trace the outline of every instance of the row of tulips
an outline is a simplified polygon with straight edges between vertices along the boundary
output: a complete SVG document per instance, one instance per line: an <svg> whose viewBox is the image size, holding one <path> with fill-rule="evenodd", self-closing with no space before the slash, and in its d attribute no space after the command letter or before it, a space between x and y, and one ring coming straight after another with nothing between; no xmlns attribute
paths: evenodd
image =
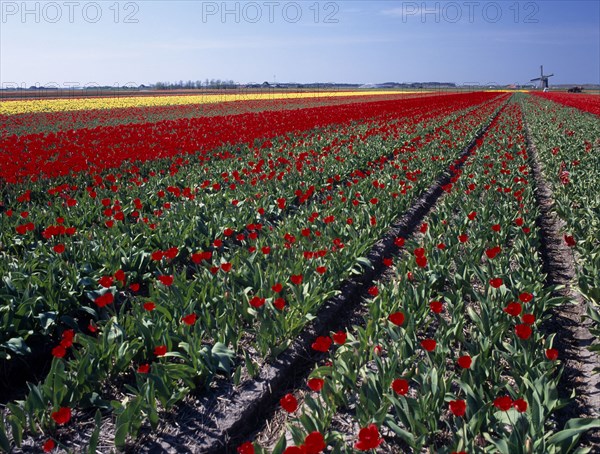
<svg viewBox="0 0 600 454"><path fill-rule="evenodd" d="M542 93L536 92L534 97L543 98L567 106L571 107L600 116L600 96L588 94L570 94L562 92L550 92ZM556 107L552 107L553 110Z"/></svg>
<svg viewBox="0 0 600 454"><path fill-rule="evenodd" d="M217 91L195 94L191 93L183 94L148 96L108 96L68 98L60 97L40 99L11 99L0 102L0 115L7 116L38 112L71 112L81 110L94 110L101 109L114 110L126 108L180 105L194 105L210 103L219 103L255 100L313 98L346 97L360 97L367 93L374 96L378 95L401 94L406 92L390 90L371 90L367 92L358 90L338 91L258 91L250 92L233 90Z"/></svg>
<svg viewBox="0 0 600 454"><path fill-rule="evenodd" d="M398 257L384 258L384 264L393 268L393 278L369 289L368 313L363 324L316 340L313 347L330 355L311 372L305 388L282 398L282 411L289 414L285 432L273 448L272 453L321 452L357 452L373 450L384 452L441 452L564 453L575 449L581 432L600 426L599 421L579 419L570 420L565 427L556 427L551 414L565 403L558 400L561 352L553 347L554 334L539 329L551 309L565 303L544 287L539 255L539 233L535 226L536 210L527 155L520 104L513 101L501 114L460 170L456 170L445 194L414 236L395 240L405 251ZM237 448L240 454L266 451L250 440ZM319 439L318 446L306 441Z"/></svg>
<svg viewBox="0 0 600 454"><path fill-rule="evenodd" d="M600 107L595 110L595 115L547 101L532 96L524 105L531 135L539 154L539 158L543 165L545 175L552 188L556 211L566 225L562 237L566 245L571 248L577 259L577 281L579 290L589 303L588 313L595 325L593 332L596 337L600 339L600 193L597 188L600 176ZM600 106L600 96L582 98L572 95L546 97L549 99L590 112L594 112L588 105ZM596 352L600 351L600 341L590 348Z"/></svg>
<svg viewBox="0 0 600 454"><path fill-rule="evenodd" d="M75 329L76 319L85 316L80 310L88 311L106 306L123 293L148 296L149 286L157 279L186 271L185 267L210 264L210 270L220 266L218 253L233 245L257 241L259 233L273 227L272 223L315 196L350 178L354 182L366 179L370 173L396 151L390 147L364 146L360 143L372 136L410 142L413 152L423 139L419 134L434 129L429 137L438 139L448 128L447 123L471 114L472 106L458 118L447 104L424 114L408 109L411 121L380 120L305 134L291 142L281 139L250 150L242 146L236 154L222 149L222 159L215 159L210 166L177 160L159 164L170 169L168 178L156 163L148 163L131 172L110 174L87 181L84 175L70 183L53 182L49 190L44 183L12 187L14 204L1 217L5 258L0 268L5 278L5 296L12 309L7 308L3 315L4 331L0 337L6 356L11 350L16 353L26 352L29 336L50 336L59 319L71 316L68 324ZM397 196L404 196L420 172L412 172L405 163L405 184L397 190ZM65 268L63 261L72 264L72 268ZM185 168L180 173L177 163Z"/></svg>
<svg viewBox="0 0 600 454"><path fill-rule="evenodd" d="M243 369L253 370L258 359L238 350L243 340L252 342L261 357L276 356L315 314L321 302L337 290L340 281L357 266L361 256L399 214L409 206L412 195L423 190L494 113L506 97L465 95L446 102L434 122L426 118L395 120L388 118L385 125L344 132L321 130L296 140L293 153L301 162L312 157L313 148L322 150L315 159L326 162L331 147L339 146L340 159L358 159L343 185L333 192L338 160L334 158L322 167L329 176L321 197L309 197L276 223L262 223L261 205L256 205L254 222L232 240L234 229L221 222L221 212L203 212L210 198L223 199L232 205L229 191L238 191L236 198L246 203L262 203L252 184L223 190L212 185L181 190L183 182L202 181L201 174L211 168L193 158L161 173L161 162L146 162L132 173L95 179L97 186L88 186L87 197L72 197L79 188L57 180L48 191L19 192L18 203L50 211L51 226L16 233L9 249L20 251L9 262L10 293L21 280L19 309L30 300L37 303L39 289L44 289L44 301L57 302L69 297L80 303L78 312L68 317L51 310L39 317L48 330L56 325L66 328L54 342L52 367L43 383L32 385L23 403L10 403L7 420L14 443L18 445L26 430L35 437L50 431L52 442L61 441L61 427L90 409L112 411L116 418L115 444L120 447L145 424L157 425L160 411L170 410L192 390L206 388L217 373L239 381ZM121 200L132 200L135 211L150 207L163 210L155 226L137 221ZM220 150L214 156L235 154L238 159L228 159L228 176L254 165L241 147L239 151ZM289 157L286 144L292 133L283 142L271 139L258 146L264 153ZM278 215L286 206L278 201L265 209ZM21 235L41 235L37 245L20 239ZM36 203L49 197L58 197L65 203ZM15 212L2 218L2 223L24 214ZM295 174L299 161L284 168ZM83 224L71 236L66 229ZM467 111L447 115L459 106ZM167 188L161 196L154 185ZM96 221L85 220L89 210ZM363 158L378 156L369 163ZM354 166L366 163L362 171ZM6 434L4 423L0 432Z"/></svg>
<svg viewBox="0 0 600 454"><path fill-rule="evenodd" d="M267 99L212 103L159 106L133 107L114 109L102 109L46 112L32 112L13 115L0 115L0 137L38 133L45 133L106 126L110 125L114 126L133 123L150 123L166 120L172 120L202 116L218 116L256 111L296 109L329 105L350 104L433 95L425 93L419 94L414 93L370 95L366 92L364 96Z"/></svg>
<svg viewBox="0 0 600 454"><path fill-rule="evenodd" d="M384 101L277 111L247 112L242 114L211 117L201 117L159 121L154 123L130 124L83 129L5 137L0 138L0 158L4 161L0 171L0 180L11 183L71 175L75 173L86 172L92 175L120 167L127 162L134 164L165 158L185 157L190 154L200 154L197 158L206 163L221 157L221 153L215 154L215 150L227 144L254 146L256 141L262 142L266 139L334 125L340 125L388 116L392 118L407 118L407 113L419 106L424 112L436 107L477 101L481 102L497 97L498 93L475 93L471 94L458 94L436 97L423 97Z"/></svg>

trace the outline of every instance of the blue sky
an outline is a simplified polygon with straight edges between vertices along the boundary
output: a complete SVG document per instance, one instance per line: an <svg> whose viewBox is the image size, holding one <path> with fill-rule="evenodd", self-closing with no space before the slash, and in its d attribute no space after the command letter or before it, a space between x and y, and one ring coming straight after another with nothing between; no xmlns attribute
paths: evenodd
<svg viewBox="0 0 600 454"><path fill-rule="evenodd" d="M352 83L446 81L459 84L482 83L524 83L538 76L541 63L547 73L554 73L551 84L600 83L600 1L468 1L438 2L406 1L266 1L244 2L200 1L85 1L26 2L1 0L0 5L0 82L2 86L59 85L101 85L146 84L161 81L231 79L237 82L347 82Z"/></svg>

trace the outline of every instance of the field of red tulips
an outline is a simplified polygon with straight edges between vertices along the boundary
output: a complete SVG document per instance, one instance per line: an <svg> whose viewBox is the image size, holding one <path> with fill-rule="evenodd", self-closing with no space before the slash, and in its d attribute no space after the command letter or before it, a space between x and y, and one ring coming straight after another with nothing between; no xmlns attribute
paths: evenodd
<svg viewBox="0 0 600 454"><path fill-rule="evenodd" d="M547 99L563 105L576 108L583 111L592 113L596 115L600 115L600 100L598 95L578 94L572 94L561 92L548 92L542 93L536 92L535 95L545 99Z"/></svg>
<svg viewBox="0 0 600 454"><path fill-rule="evenodd" d="M600 123L596 111L599 99L487 92L457 94L288 100L10 115L0 117L0 326L0 449L9 452L176 452L299 453L342 452L541 453L590 452L599 446L591 434L600 427L598 403L586 395L598 376L591 366L587 383L575 382L564 369L578 366L578 354L584 351L597 360L600 305ZM579 307L592 348L567 350L560 341L573 334L552 321L569 305ZM573 289L567 294L547 270L569 255ZM563 221L560 231L548 233L543 224L550 211ZM549 211L538 197L543 182L555 201ZM564 254L557 259L545 247L554 241L562 244Z"/></svg>
<svg viewBox="0 0 600 454"><path fill-rule="evenodd" d="M347 97L343 96L329 97L321 97L317 95L311 98L292 98L252 100L214 103L124 108L25 113L14 115L0 115L0 137L16 134L30 134L38 132L51 132L85 128L94 128L98 126L117 125L133 123L144 123L202 116L218 116L258 111L298 109L310 107L369 102L374 101L372 96L359 96ZM392 100L400 98L405 99L413 97L438 96L436 92L426 93L407 93L400 95L377 95L377 100Z"/></svg>

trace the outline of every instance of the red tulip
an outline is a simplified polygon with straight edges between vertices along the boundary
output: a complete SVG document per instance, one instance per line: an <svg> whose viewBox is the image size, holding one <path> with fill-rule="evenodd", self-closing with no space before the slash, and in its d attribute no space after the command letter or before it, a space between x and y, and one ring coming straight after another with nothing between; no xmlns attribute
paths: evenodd
<svg viewBox="0 0 600 454"><path fill-rule="evenodd" d="M167 353L167 349L166 345L161 345L156 347L155 346L154 353L157 356L163 356Z"/></svg>
<svg viewBox="0 0 600 454"><path fill-rule="evenodd" d="M166 286L170 286L172 285L174 281L174 277L171 275L162 275L158 276L158 279L162 284Z"/></svg>
<svg viewBox="0 0 600 454"><path fill-rule="evenodd" d="M490 259L492 259L496 257L501 251L501 247L499 246L495 246L495 247L487 249L485 252L487 257Z"/></svg>
<svg viewBox="0 0 600 454"><path fill-rule="evenodd" d="M254 445L250 442L245 442L237 448L237 453L240 454L255 454L255 452Z"/></svg>
<svg viewBox="0 0 600 454"><path fill-rule="evenodd" d="M405 239L402 237L398 237L394 240L394 244L398 247L403 247L405 243Z"/></svg>
<svg viewBox="0 0 600 454"><path fill-rule="evenodd" d="M53 450L56 446L56 444L53 439L48 439L43 445L42 447L44 452L49 452Z"/></svg>
<svg viewBox="0 0 600 454"><path fill-rule="evenodd" d="M441 313L443 310L443 303L439 301L433 301L429 303L430 309L430 310L435 313Z"/></svg>
<svg viewBox="0 0 600 454"><path fill-rule="evenodd" d="M66 354L66 349L64 346L60 345L54 347L51 352L54 357L59 358L63 358Z"/></svg>
<svg viewBox="0 0 600 454"><path fill-rule="evenodd" d="M305 454L306 452L305 448L302 444L302 446L288 446L283 452L283 454Z"/></svg>
<svg viewBox="0 0 600 454"><path fill-rule="evenodd" d="M295 398L293 394L289 393L280 399L280 403L283 409L289 413L291 413L295 412L298 407L298 403L296 398Z"/></svg>
<svg viewBox="0 0 600 454"><path fill-rule="evenodd" d="M187 325L190 326L195 324L197 320L197 315L194 313L192 313L181 317L182 322Z"/></svg>
<svg viewBox="0 0 600 454"><path fill-rule="evenodd" d="M285 306L286 302L284 298L278 297L280 298L276 298L273 302L274 307L278 309L279 310L283 310Z"/></svg>
<svg viewBox="0 0 600 454"><path fill-rule="evenodd" d="M68 423L71 418L71 409L67 407L62 407L57 411L52 413L51 416L54 421L59 425L63 425L67 423Z"/></svg>
<svg viewBox="0 0 600 454"><path fill-rule="evenodd" d="M314 431L309 434L305 437L304 444L304 452L307 454L318 454L324 451L326 448L324 437L320 432Z"/></svg>
<svg viewBox="0 0 600 454"><path fill-rule="evenodd" d="M97 306L100 307L104 307L110 304L114 301L114 297L112 293L111 292L107 292L102 295L98 296L94 301Z"/></svg>
<svg viewBox="0 0 600 454"><path fill-rule="evenodd" d="M394 313L393 313L388 316L388 318L393 324L397 326L401 326L404 322L405 318L405 316L402 312L398 311Z"/></svg>
<svg viewBox="0 0 600 454"><path fill-rule="evenodd" d="M515 328L515 332L517 336L521 339L525 340L529 338L532 334L532 330L530 326L526 324L517 324Z"/></svg>
<svg viewBox="0 0 600 454"><path fill-rule="evenodd" d="M324 380L320 378L312 378L308 380L307 384L310 389L316 392L320 392L324 385Z"/></svg>
<svg viewBox="0 0 600 454"><path fill-rule="evenodd" d="M171 260L173 260L177 255L179 251L180 250L176 247L171 247L166 251L164 252L164 256Z"/></svg>
<svg viewBox="0 0 600 454"><path fill-rule="evenodd" d="M513 403L512 399L508 396L503 396L495 399L493 405L497 408L502 411L507 411L512 407Z"/></svg>
<svg viewBox="0 0 600 454"><path fill-rule="evenodd" d="M461 367L465 369L469 369L471 366L472 362L472 358L468 355L464 355L460 357L459 357L457 361L457 364Z"/></svg>
<svg viewBox="0 0 600 454"><path fill-rule="evenodd" d="M429 352L433 351L436 347L437 344L435 340L433 339L425 339L421 341L420 344L422 347L424 349Z"/></svg>
<svg viewBox="0 0 600 454"><path fill-rule="evenodd" d="M113 283L113 279L112 276L103 276L98 280L98 284L105 288L109 288Z"/></svg>
<svg viewBox="0 0 600 454"><path fill-rule="evenodd" d="M392 383L392 388L396 393L400 395L404 395L408 392L409 386L409 384L407 380L403 379L395 379Z"/></svg>
<svg viewBox="0 0 600 454"><path fill-rule="evenodd" d="M535 316L534 314L526 313L521 317L522 322L529 325L533 325L535 322Z"/></svg>
<svg viewBox="0 0 600 454"><path fill-rule="evenodd" d="M449 408L452 414L458 417L463 417L466 411L466 401L464 400L455 400L449 402Z"/></svg>
<svg viewBox="0 0 600 454"><path fill-rule="evenodd" d="M223 271L227 273L231 271L232 267L232 264L228 262L224 263L222 263L221 266L220 266Z"/></svg>
<svg viewBox="0 0 600 454"><path fill-rule="evenodd" d="M355 444L355 448L359 450L365 451L379 447L383 441L380 436L377 426L374 424L370 424L367 428L362 428L359 432L359 440Z"/></svg>
<svg viewBox="0 0 600 454"><path fill-rule="evenodd" d="M59 344L66 348L73 346L72 345L75 334L75 331L72 329L68 329L63 332L61 338L62 336L61 344Z"/></svg>
<svg viewBox="0 0 600 454"><path fill-rule="evenodd" d="M249 304L253 307L258 308L264 305L266 300L264 299L266 298L261 298L257 296L253 296L249 301Z"/></svg>
<svg viewBox="0 0 600 454"><path fill-rule="evenodd" d="M425 255L425 250L423 247L419 247L419 248L414 249L413 254L414 252L415 257L424 257Z"/></svg>
<svg viewBox="0 0 600 454"><path fill-rule="evenodd" d="M522 413L526 411L528 407L528 405L526 401L524 399L520 398L518 399L516 399L513 403L513 407L517 409L518 412Z"/></svg>
<svg viewBox="0 0 600 454"><path fill-rule="evenodd" d="M503 311L508 314L515 317L519 316L522 310L522 308L521 304L514 302L510 302L507 306Z"/></svg>
<svg viewBox="0 0 600 454"><path fill-rule="evenodd" d="M339 345L343 345L346 341L347 340L347 336L346 332L342 331L339 331L332 335L332 337L334 342Z"/></svg>
<svg viewBox="0 0 600 454"><path fill-rule="evenodd" d="M312 345L312 348L317 351L323 352L327 352L329 349L332 343L332 339L330 337L326 336L319 336Z"/></svg>
<svg viewBox="0 0 600 454"><path fill-rule="evenodd" d="M503 285L503 280L500 278L494 278L489 281L490 285L494 288L498 288Z"/></svg>
<svg viewBox="0 0 600 454"><path fill-rule="evenodd" d="M524 303L528 303L529 302L533 299L533 295L530 293L524 292L519 295L519 299Z"/></svg>
<svg viewBox="0 0 600 454"><path fill-rule="evenodd" d="M122 282L123 285L125 285L126 277L125 272L122 270L120 269L115 272L114 277L115 280Z"/></svg>

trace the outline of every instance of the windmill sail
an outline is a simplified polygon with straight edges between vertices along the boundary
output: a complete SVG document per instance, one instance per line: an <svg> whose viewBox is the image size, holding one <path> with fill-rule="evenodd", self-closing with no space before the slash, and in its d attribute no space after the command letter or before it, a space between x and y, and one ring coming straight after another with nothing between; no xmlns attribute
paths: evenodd
<svg viewBox="0 0 600 454"><path fill-rule="evenodd" d="M541 65L540 68L540 77L529 80L532 81L540 81L540 88L547 89L549 84L548 83L548 78L554 75L555 74L544 75L543 69L543 65Z"/></svg>

